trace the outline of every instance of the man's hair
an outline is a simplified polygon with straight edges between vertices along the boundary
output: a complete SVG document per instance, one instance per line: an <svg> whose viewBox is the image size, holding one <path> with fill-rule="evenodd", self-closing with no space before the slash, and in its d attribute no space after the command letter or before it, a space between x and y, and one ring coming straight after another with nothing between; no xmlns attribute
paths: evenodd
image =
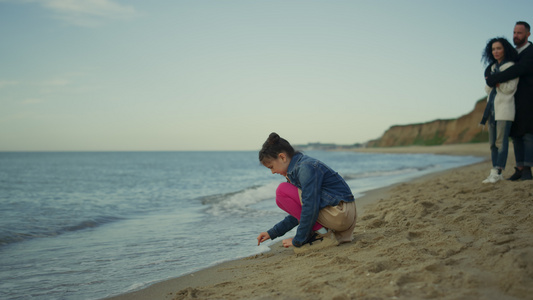
<svg viewBox="0 0 533 300"><path fill-rule="evenodd" d="M527 22L523 21L520 21L516 22L516 25L522 25L526 28L529 33L530 31L530 26Z"/></svg>

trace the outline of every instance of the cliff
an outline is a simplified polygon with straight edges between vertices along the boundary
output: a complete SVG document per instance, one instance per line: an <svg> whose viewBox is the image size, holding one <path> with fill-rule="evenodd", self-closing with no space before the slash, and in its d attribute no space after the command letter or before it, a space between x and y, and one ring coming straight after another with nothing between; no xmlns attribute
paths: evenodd
<svg viewBox="0 0 533 300"><path fill-rule="evenodd" d="M488 141L488 134L487 129L483 130L479 123L482 117L486 104L486 97L476 102L474 108L471 112L456 119L442 120L437 120L420 124L400 125L392 126L385 132L381 138L375 140L369 141L367 147L388 147L399 146L422 145L439 145L463 143L467 143L484 142Z"/></svg>

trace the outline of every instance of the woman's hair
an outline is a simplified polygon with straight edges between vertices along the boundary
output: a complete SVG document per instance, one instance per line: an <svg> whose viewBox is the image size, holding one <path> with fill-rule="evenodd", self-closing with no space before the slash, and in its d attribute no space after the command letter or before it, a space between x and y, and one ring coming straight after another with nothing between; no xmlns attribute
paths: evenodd
<svg viewBox="0 0 533 300"><path fill-rule="evenodd" d="M491 65L498 61L494 57L492 53L492 47L493 43L497 42L501 43L504 49L504 61L516 61L518 54L515 48L510 44L508 40L502 37L497 37L490 40L487 44L483 52L482 57L482 61L487 65Z"/></svg>
<svg viewBox="0 0 533 300"><path fill-rule="evenodd" d="M287 140L280 137L277 133L273 132L269 136L263 145L261 150L259 152L259 160L262 164L265 159L277 159L280 153L286 153L290 159L297 153Z"/></svg>

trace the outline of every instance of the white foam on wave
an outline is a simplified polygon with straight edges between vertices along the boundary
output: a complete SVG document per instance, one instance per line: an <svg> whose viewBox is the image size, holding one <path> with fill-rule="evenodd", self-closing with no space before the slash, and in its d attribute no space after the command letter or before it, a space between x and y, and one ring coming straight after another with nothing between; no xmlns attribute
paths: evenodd
<svg viewBox="0 0 533 300"><path fill-rule="evenodd" d="M229 213L232 214L249 214L257 210L252 207L253 205L266 200L275 198L275 191L280 182L271 182L264 185L249 188L238 192L227 194L217 198L218 201L212 201L206 212L215 216L224 215Z"/></svg>

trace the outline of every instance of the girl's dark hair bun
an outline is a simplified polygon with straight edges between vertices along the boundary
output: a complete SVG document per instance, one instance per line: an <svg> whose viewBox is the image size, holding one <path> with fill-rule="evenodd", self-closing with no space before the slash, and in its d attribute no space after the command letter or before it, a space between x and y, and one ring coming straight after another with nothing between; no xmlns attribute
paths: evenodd
<svg viewBox="0 0 533 300"><path fill-rule="evenodd" d="M279 143L280 141L280 137L277 133L273 132L268 136L267 143L270 145L274 145Z"/></svg>
<svg viewBox="0 0 533 300"><path fill-rule="evenodd" d="M261 150L259 152L259 161L263 163L264 159L276 159L279 153L285 152L291 159L296 152L295 151L288 141L282 138L276 133L272 132L267 139L263 145Z"/></svg>

